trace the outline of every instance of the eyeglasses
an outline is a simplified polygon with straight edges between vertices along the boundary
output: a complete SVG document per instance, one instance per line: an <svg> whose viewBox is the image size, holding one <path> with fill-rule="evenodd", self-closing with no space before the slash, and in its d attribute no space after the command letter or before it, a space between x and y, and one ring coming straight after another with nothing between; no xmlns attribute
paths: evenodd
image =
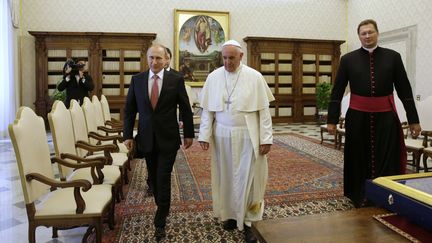
<svg viewBox="0 0 432 243"><path fill-rule="evenodd" d="M366 37L368 34L369 36L378 33L376 31L372 30L369 31L361 32L358 34L362 37Z"/></svg>

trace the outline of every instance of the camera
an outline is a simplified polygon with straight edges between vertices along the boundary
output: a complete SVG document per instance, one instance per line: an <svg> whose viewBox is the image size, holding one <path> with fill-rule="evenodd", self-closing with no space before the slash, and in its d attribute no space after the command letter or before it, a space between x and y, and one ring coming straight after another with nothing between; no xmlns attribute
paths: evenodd
<svg viewBox="0 0 432 243"><path fill-rule="evenodd" d="M64 66L63 70L65 71L70 67L72 69L71 73L75 75L76 74L78 74L79 70L83 68L84 68L85 64L84 63L80 63L78 60L74 59L68 59L64 65Z"/></svg>

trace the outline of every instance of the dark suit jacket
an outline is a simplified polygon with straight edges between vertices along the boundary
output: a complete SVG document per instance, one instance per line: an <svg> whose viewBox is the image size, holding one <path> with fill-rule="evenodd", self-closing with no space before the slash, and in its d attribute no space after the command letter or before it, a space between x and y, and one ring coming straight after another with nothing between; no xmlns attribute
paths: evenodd
<svg viewBox="0 0 432 243"><path fill-rule="evenodd" d="M170 70L167 72L170 72L176 75L183 77L183 74L176 70L170 67ZM183 122L183 119L181 114L182 113L178 114L178 120L182 122ZM193 114L193 111L192 112Z"/></svg>
<svg viewBox="0 0 432 243"><path fill-rule="evenodd" d="M138 152L150 152L154 146L153 142L157 141L160 151L172 152L178 150L181 143L179 128L177 120L177 108L179 108L184 123L183 132L185 138L193 138L194 134L192 113L184 83L184 78L164 70L163 83L157 104L154 111L151 105L148 88L148 84L149 70L133 76L130 85L126 101L124 113L124 139L129 139L133 138L133 130L137 113L139 113L138 132L136 138L137 148Z"/></svg>
<svg viewBox="0 0 432 243"><path fill-rule="evenodd" d="M178 71L172 68L170 68L169 72L171 72L179 76L182 76L183 78L183 73L181 73Z"/></svg>

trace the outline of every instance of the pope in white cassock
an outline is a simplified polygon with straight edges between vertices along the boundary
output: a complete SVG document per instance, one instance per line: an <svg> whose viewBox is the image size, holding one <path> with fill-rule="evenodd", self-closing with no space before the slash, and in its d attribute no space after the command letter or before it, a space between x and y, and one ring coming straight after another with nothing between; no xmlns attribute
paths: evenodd
<svg viewBox="0 0 432 243"><path fill-rule="evenodd" d="M255 238L250 230L251 222L261 220L264 210L264 195L268 172L268 168L266 155L270 150L273 141L271 116L269 110L269 103L275 99L263 76L257 71L241 63L243 52L240 45L237 41L231 40L223 44L222 54L224 65L209 74L201 93L200 105L203 109L198 140L203 150L207 150L211 147L212 158L211 162L212 178L212 194L214 215L224 222L223 226L227 231L237 228L242 231L245 224L245 236L247 242L255 242Z"/></svg>

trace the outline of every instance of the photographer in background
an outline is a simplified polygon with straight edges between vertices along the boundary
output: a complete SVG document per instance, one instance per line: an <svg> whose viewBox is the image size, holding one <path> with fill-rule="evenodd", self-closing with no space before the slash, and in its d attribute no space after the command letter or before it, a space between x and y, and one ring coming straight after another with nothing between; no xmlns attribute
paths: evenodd
<svg viewBox="0 0 432 243"><path fill-rule="evenodd" d="M80 60L68 59L65 64L63 68L63 79L58 85L58 90L62 91L66 89L66 96L65 105L68 109L70 104L71 99L77 100L81 105L85 96L89 97L89 93L94 89L94 85L91 76L87 74L85 66L86 66L85 60Z"/></svg>

